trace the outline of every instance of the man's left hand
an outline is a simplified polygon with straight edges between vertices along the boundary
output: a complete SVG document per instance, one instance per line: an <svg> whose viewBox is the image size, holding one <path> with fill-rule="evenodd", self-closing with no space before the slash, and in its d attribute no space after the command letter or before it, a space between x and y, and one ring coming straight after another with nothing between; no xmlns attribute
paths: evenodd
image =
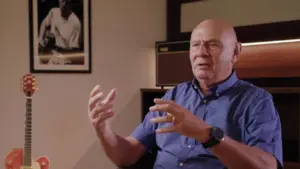
<svg viewBox="0 0 300 169"><path fill-rule="evenodd" d="M206 142L209 138L209 131L211 126L207 124L201 119L196 116L191 112L183 107L175 103L174 101L170 100L154 99L155 105L151 107L150 106L150 111L154 111L167 112L166 116L157 117L150 120L154 123L173 123L173 125L169 126L169 127L157 129L156 132L158 133L177 132L188 137L194 138L200 142Z"/></svg>

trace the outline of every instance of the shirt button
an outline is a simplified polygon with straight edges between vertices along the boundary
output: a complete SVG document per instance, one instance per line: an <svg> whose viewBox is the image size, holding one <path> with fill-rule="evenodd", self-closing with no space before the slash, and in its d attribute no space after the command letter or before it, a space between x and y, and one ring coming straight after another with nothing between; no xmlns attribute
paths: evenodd
<svg viewBox="0 0 300 169"><path fill-rule="evenodd" d="M191 148L193 146L189 145L188 148Z"/></svg>
<svg viewBox="0 0 300 169"><path fill-rule="evenodd" d="M181 162L179 165L180 165L181 167L185 165Z"/></svg>
<svg viewBox="0 0 300 169"><path fill-rule="evenodd" d="M204 104L208 103L207 102L207 100L203 100Z"/></svg>
<svg viewBox="0 0 300 169"><path fill-rule="evenodd" d="M219 95L217 92L216 96L218 97Z"/></svg>

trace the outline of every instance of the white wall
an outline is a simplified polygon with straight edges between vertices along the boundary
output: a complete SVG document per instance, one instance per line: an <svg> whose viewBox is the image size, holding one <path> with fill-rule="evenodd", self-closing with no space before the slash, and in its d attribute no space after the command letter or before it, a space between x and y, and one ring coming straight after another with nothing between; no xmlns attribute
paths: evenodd
<svg viewBox="0 0 300 169"><path fill-rule="evenodd" d="M89 91L97 84L102 84L103 90L107 93L110 88L117 87L118 91L116 110L119 113L113 124L116 131L122 135L128 135L140 121L140 97L139 88L154 87L155 83L154 45L156 41L165 40L165 0L131 0L127 1L115 0L92 0L92 42L93 74L36 74L40 90L34 95L33 102L33 157L48 156L51 162L51 169L85 169L89 168L110 169L115 168L104 154L89 122L87 114L87 106ZM1 53L0 74L2 78L0 88L1 97L0 130L1 139L0 150L0 156L3 160L8 152L13 148L23 147L25 97L20 89L19 78L29 71L28 7L27 1L0 0L1 34L0 49Z"/></svg>

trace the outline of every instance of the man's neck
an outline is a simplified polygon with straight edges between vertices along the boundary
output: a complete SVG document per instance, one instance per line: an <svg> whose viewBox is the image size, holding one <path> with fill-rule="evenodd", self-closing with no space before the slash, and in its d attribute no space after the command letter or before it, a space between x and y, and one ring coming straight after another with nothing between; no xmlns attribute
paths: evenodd
<svg viewBox="0 0 300 169"><path fill-rule="evenodd" d="M232 71L230 74L222 78L221 77L217 77L217 76L213 78L209 79L197 79L198 81L201 92L206 96L207 95L210 93L210 88L217 85L222 83L228 79L231 75Z"/></svg>
<svg viewBox="0 0 300 169"><path fill-rule="evenodd" d="M212 80L208 79L199 79L198 82L199 82L199 86L201 91L205 96L209 94L210 90L210 88L213 86L214 82L213 84Z"/></svg>

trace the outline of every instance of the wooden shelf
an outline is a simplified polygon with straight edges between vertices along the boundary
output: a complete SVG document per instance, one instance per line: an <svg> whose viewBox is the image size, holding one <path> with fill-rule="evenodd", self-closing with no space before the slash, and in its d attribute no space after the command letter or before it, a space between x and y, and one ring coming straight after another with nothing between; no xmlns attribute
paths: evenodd
<svg viewBox="0 0 300 169"><path fill-rule="evenodd" d="M272 93L299 93L300 95L300 87L265 87L263 88Z"/></svg>
<svg viewBox="0 0 300 169"><path fill-rule="evenodd" d="M292 162L284 162L284 169L300 169L300 163Z"/></svg>

